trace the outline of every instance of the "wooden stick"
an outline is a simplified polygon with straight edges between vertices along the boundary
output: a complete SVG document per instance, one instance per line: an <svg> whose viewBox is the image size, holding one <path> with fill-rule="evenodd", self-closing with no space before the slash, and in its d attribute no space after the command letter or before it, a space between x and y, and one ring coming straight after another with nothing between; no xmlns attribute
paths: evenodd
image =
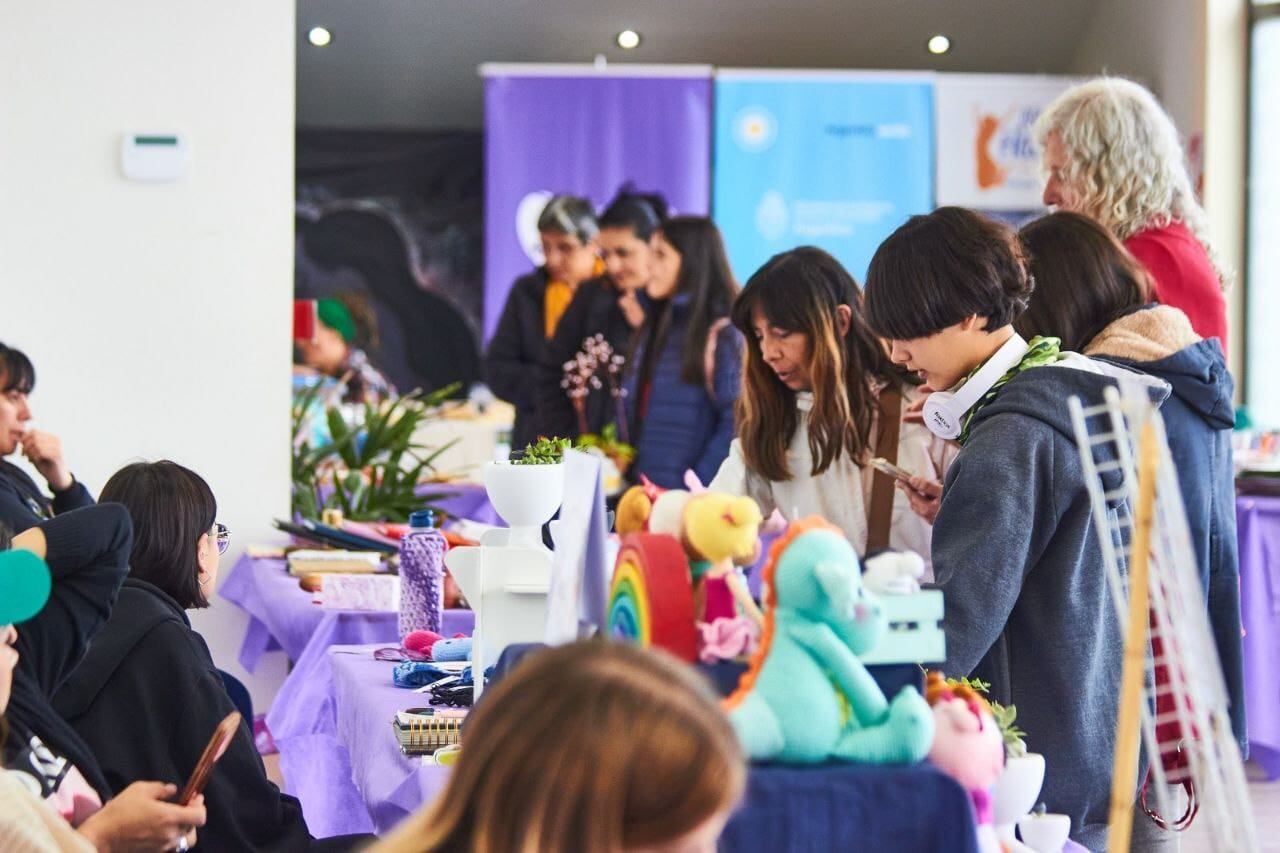
<svg viewBox="0 0 1280 853"><path fill-rule="evenodd" d="M1158 461L1158 441L1153 423L1147 422L1140 435L1138 458L1138 496L1134 512L1135 522L1130 552L1128 625L1126 629L1121 688L1119 699L1107 844L1108 853L1129 853L1137 779L1141 708L1145 670L1149 616L1149 568Z"/></svg>

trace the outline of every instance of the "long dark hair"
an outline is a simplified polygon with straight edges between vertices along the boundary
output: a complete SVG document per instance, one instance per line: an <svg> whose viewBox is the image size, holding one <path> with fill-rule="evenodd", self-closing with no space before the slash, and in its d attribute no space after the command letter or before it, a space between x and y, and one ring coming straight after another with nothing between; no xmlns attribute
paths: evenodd
<svg viewBox="0 0 1280 853"><path fill-rule="evenodd" d="M1055 212L1025 225L1018 234L1030 258L1030 269L1036 283L1028 307L1015 322L1015 329L1025 337L1041 334L1060 337L1064 349L1081 352L1111 322L1151 301L1152 283L1144 268L1109 231L1091 218L1072 212Z"/></svg>
<svg viewBox="0 0 1280 853"><path fill-rule="evenodd" d="M730 267L721 234L713 222L707 217L683 216L669 219L658 232L680 255L680 268L673 296L689 295L689 318L682 347L681 381L700 386L705 385L705 360L707 343L712 324L719 318L727 317L739 290ZM672 299L647 314L645 323L635 340L648 342L646 371L663 346L671 321Z"/></svg>
<svg viewBox="0 0 1280 853"><path fill-rule="evenodd" d="M753 315L758 307L770 325L807 336L811 352L809 367L813 388L813 405L808 422L808 443L813 462L811 474L817 477L844 454L859 465L870 448L870 429L878 403L870 385L876 381L902 388L909 382L904 371L892 363L879 339L868 326L857 282L833 256L816 247L801 247L774 256L751 277L733 307L732 320L748 339L743 388L737 407L738 434L747 466L771 481L789 481L795 473L789 470L785 454L800 423L795 391L786 386L765 362L753 328ZM837 307L842 304L850 307L850 327L842 337L839 332Z"/></svg>
<svg viewBox="0 0 1280 853"><path fill-rule="evenodd" d="M210 533L216 519L216 501L210 487L198 474L174 462L164 460L155 463L140 462L127 465L111 477L101 491L99 501L120 503L129 511L134 529L133 547L130 556L130 576L153 584L172 597L183 609L208 607L208 601L199 585L199 565L195 550L201 536Z"/></svg>

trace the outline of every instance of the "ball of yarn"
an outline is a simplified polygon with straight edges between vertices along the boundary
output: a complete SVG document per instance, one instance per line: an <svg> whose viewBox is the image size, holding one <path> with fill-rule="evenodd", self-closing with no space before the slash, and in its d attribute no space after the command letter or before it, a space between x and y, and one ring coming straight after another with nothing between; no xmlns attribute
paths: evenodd
<svg viewBox="0 0 1280 853"><path fill-rule="evenodd" d="M424 654L429 653L433 645L438 641L442 639L442 635L431 631L423 630L415 630L407 634L403 641L403 647L407 650Z"/></svg>

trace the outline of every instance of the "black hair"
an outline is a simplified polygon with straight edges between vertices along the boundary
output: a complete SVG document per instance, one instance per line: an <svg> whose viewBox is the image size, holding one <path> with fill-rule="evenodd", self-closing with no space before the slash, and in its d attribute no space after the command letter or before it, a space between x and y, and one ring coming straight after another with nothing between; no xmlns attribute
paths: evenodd
<svg viewBox="0 0 1280 853"><path fill-rule="evenodd" d="M973 315L986 318L986 329L992 331L1010 324L1026 309L1033 286L1021 244L1011 227L962 207L942 207L928 214L912 216L878 247L868 269L865 292L868 321L877 334L894 341L928 337Z"/></svg>
<svg viewBox="0 0 1280 853"><path fill-rule="evenodd" d="M599 221L600 228L624 228L630 230L641 240L647 241L659 230L668 218L668 206L664 197L657 193L637 193L632 184L628 183L621 187L615 197L606 208Z"/></svg>
<svg viewBox="0 0 1280 853"><path fill-rule="evenodd" d="M594 239L599 229L593 207L588 200L570 195L556 195L544 206L537 223L538 232L556 232L575 237L584 245Z"/></svg>
<svg viewBox="0 0 1280 853"><path fill-rule="evenodd" d="M116 502L125 506L131 517L134 530L133 547L130 556L130 576L151 583L173 598L183 609L207 607L208 601L200 587L196 546L202 536L211 532L216 519L216 501L210 487L198 474L172 461L163 460L154 463L140 462L127 465L112 476L101 491L99 502Z"/></svg>
<svg viewBox="0 0 1280 853"><path fill-rule="evenodd" d="M29 394L34 388L36 375L33 364L23 352L0 343L0 393L7 393L14 391L24 394Z"/></svg>

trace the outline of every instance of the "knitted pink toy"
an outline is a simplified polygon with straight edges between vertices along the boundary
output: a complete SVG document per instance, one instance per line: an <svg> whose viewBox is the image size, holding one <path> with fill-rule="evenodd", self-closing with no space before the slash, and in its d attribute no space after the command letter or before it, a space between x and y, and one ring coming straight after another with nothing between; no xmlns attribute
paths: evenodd
<svg viewBox="0 0 1280 853"><path fill-rule="evenodd" d="M402 644L406 650L423 654L429 656L433 645L444 637L436 632L425 630L416 630L408 633L405 637Z"/></svg>
<svg viewBox="0 0 1280 853"><path fill-rule="evenodd" d="M934 672L927 675L926 696L933 710L935 735L928 757L937 768L957 781L971 796L979 826L990 825L993 817L990 789L1003 770L1005 755L1003 737L986 702L968 686L947 684L941 674Z"/></svg>

